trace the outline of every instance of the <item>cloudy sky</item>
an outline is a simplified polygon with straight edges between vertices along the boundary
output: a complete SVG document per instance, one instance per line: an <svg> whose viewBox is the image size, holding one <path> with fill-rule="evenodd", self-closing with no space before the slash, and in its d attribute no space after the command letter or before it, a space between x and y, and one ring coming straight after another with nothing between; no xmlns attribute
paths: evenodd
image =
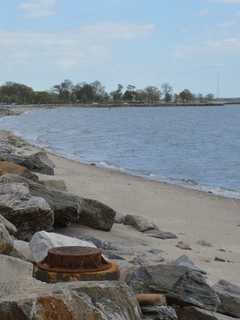
<svg viewBox="0 0 240 320"><path fill-rule="evenodd" d="M47 89L64 79L70 79L75 82L100 80L110 89L114 88L119 83L126 84L134 84L138 87L143 87L150 84L160 86L162 82L170 82L178 91L188 87L195 92L211 92L216 93L218 74L221 80L221 96L240 96L240 0L14 0L0 2L0 82L11 81L21 82L32 86L36 89Z"/></svg>

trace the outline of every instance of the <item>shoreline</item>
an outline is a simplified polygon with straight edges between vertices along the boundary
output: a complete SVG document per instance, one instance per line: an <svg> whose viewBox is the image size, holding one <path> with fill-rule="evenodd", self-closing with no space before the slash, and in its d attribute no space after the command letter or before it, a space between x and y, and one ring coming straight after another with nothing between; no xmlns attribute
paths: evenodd
<svg viewBox="0 0 240 320"><path fill-rule="evenodd" d="M239 283L240 271L239 227L240 223L240 200L227 198L160 182L148 180L141 177L132 176L114 170L83 164L77 161L65 159L52 153L48 153L50 159L54 162L56 166L54 179L64 180L67 186L68 191L77 195L98 200L108 205L118 212L125 214L132 214L141 216L155 223L161 230L172 232L179 238L175 240L161 240L148 237L127 226L115 224L110 233L89 229L85 227L73 226L59 232L69 235L76 236L84 233L112 243L119 243L128 248L129 244L142 254L148 249L162 250L164 259L170 262L183 255L189 256L197 266L208 272L210 281L214 282L220 279L225 279ZM191 250L182 250L175 246L180 241L189 244ZM209 244L206 246L200 245L201 240ZM41 179L50 179L52 178L40 175ZM216 258L222 258L224 262L215 261Z"/></svg>

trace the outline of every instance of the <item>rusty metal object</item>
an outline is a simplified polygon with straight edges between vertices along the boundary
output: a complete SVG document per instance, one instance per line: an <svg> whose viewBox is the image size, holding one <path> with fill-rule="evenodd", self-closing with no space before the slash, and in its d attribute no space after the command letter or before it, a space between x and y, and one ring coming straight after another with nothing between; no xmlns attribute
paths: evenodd
<svg viewBox="0 0 240 320"><path fill-rule="evenodd" d="M102 251L96 248L70 247L57 247L49 250L48 255L44 261L36 265L34 273L36 278L49 283L53 283L61 281L89 281L93 280L97 281L110 280L119 280L120 273L117 264L106 260L102 255Z"/></svg>

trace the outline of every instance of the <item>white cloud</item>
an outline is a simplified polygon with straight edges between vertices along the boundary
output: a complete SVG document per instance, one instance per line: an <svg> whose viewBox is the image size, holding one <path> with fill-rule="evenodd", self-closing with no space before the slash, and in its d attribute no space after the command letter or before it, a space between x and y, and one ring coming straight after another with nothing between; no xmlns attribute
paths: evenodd
<svg viewBox="0 0 240 320"><path fill-rule="evenodd" d="M54 15L56 12L56 4L57 0L24 0L19 6L19 8L23 13L26 18L30 18L34 19L45 18Z"/></svg>
<svg viewBox="0 0 240 320"><path fill-rule="evenodd" d="M100 24L83 26L76 30L72 30L68 32L41 32L19 31L14 32L6 31L0 31L0 63L5 65L7 64L12 69L15 65L19 68L24 68L28 67L37 68L49 65L57 70L81 69L82 66L100 64L105 63L111 59L112 51L115 43L132 41L138 38L144 38L152 34L155 28L154 25L146 24L110 23L102 23Z"/></svg>
<svg viewBox="0 0 240 320"><path fill-rule="evenodd" d="M210 40L204 43L181 46L177 48L176 52L176 56L179 58L184 58L195 57L198 55L206 55L211 56L209 55L218 56L224 54L236 55L240 54L240 38L236 37L228 37L230 38L226 38L217 40Z"/></svg>

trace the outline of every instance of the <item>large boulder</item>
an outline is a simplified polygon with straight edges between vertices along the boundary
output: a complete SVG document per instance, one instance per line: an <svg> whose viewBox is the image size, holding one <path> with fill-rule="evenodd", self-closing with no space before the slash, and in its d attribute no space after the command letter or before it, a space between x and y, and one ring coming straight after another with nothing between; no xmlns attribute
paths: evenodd
<svg viewBox="0 0 240 320"><path fill-rule="evenodd" d="M238 318L240 318L240 287L224 280L220 280L213 288L215 290L219 297L221 302L218 309L218 312L223 313L230 316Z"/></svg>
<svg viewBox="0 0 240 320"><path fill-rule="evenodd" d="M161 265L147 266L143 266L136 268L129 272L128 276L126 277L126 281L133 290L137 293L164 293L167 297L168 301L182 305L192 305L214 311L216 310L220 302L218 297L215 292L207 283L205 278L202 273L183 266L166 265L160 264Z"/></svg>
<svg viewBox="0 0 240 320"><path fill-rule="evenodd" d="M54 222L54 218L53 213L51 209L47 203L43 198L35 197L31 195L27 186L23 184L19 183L2 183L0 186L0 214L12 223L17 227L17 238L22 240L26 240L30 238L36 232L42 230L51 230Z"/></svg>
<svg viewBox="0 0 240 320"><path fill-rule="evenodd" d="M145 232L151 230L155 230L159 228L154 224L154 223L143 217L135 215L131 215L129 214L125 216L124 220L124 224L127 225L131 226L137 230L141 232Z"/></svg>
<svg viewBox="0 0 240 320"><path fill-rule="evenodd" d="M43 231L35 233L30 242L30 247L34 261L37 262L42 262L47 256L49 248L50 249L56 247L78 246L83 247L91 247L96 248L96 246L91 242L86 241L54 233L50 233Z"/></svg>
<svg viewBox="0 0 240 320"><path fill-rule="evenodd" d="M218 313L214 312L212 312L198 308L194 307L186 307L182 309L178 312L179 320L233 320L234 318Z"/></svg>
<svg viewBox="0 0 240 320"><path fill-rule="evenodd" d="M137 301L129 289L125 284L117 282L88 282L62 283L54 285L44 285L38 282L26 288L24 293L20 295L16 293L10 296L6 296L0 299L0 319L5 320L31 320L35 319L42 320L114 320L137 320L141 319L141 315Z"/></svg>
<svg viewBox="0 0 240 320"><path fill-rule="evenodd" d="M9 234L7 230L3 224L0 224L0 254L6 254L10 253L13 247L13 240Z"/></svg>
<svg viewBox="0 0 240 320"><path fill-rule="evenodd" d="M0 176L7 174L14 174L30 179L34 181L38 181L38 177L26 168L23 166L16 164L12 162L2 161L0 161Z"/></svg>
<svg viewBox="0 0 240 320"><path fill-rule="evenodd" d="M67 226L71 223L77 223L101 230L108 231L111 229L114 222L115 214L114 210L98 201L82 198L67 192L65 192L55 189L49 188L40 183L37 183L33 181L20 176L8 174L0 177L0 183L23 183L28 185L31 195L38 197L44 198L54 212L55 225L63 227Z"/></svg>
<svg viewBox="0 0 240 320"><path fill-rule="evenodd" d="M38 172L43 174L54 175L54 165L52 161L48 157L45 151L35 147L26 142L20 138L15 136L7 131L0 131L0 161L6 161L13 162L20 165L25 167L32 171Z"/></svg>
<svg viewBox="0 0 240 320"><path fill-rule="evenodd" d="M30 263L17 258L5 255L0 254L0 290L1 288L1 284L4 283L16 282L20 282L25 279L30 278L32 278L33 270L33 265ZM2 297L1 294L1 289L0 292L0 298Z"/></svg>
<svg viewBox="0 0 240 320"><path fill-rule="evenodd" d="M33 181L17 175L8 174L0 177L0 183L23 183L27 185L32 196L39 197L43 198L48 204L51 208L54 213L54 221L55 225L63 227L67 226L71 223L77 223L79 219L80 203L80 199L76 196L69 193L60 191L55 189L51 189L40 183L37 183Z"/></svg>
<svg viewBox="0 0 240 320"><path fill-rule="evenodd" d="M89 199L81 198L80 201L79 224L85 225L93 228L98 229L105 231L110 231L114 223L115 216L116 212L113 209L106 205L98 201Z"/></svg>

